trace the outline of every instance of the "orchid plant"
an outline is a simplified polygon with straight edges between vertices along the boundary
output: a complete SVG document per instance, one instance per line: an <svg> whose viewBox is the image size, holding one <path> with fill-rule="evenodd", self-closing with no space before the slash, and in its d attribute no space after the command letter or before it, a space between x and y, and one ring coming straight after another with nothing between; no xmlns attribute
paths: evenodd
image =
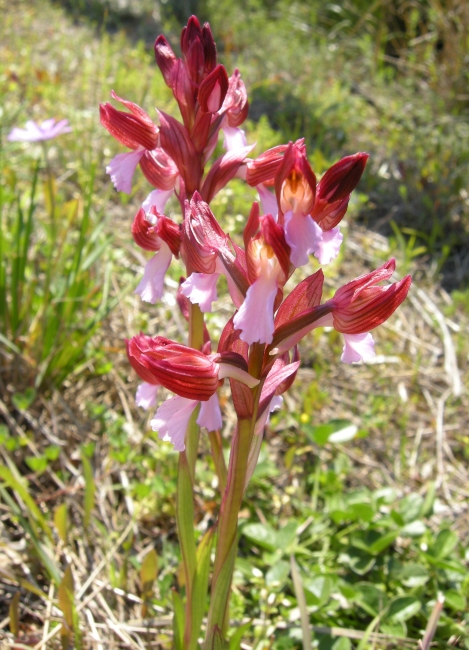
<svg viewBox="0 0 469 650"><path fill-rule="evenodd" d="M129 151L116 156L107 168L116 189L130 194L137 165L153 188L134 217L131 230L135 244L152 253L136 291L144 301L154 304L163 296L165 274L174 257L182 259L187 277L181 281L176 301L188 324L188 344L141 333L126 342L129 362L143 382L135 394L138 407L155 410L161 385L175 394L158 406L150 425L162 439L171 442L179 455L177 494L177 521L185 579L185 606L175 593L174 647L189 650L198 646L208 588L212 541L216 537L209 609L205 627L204 650L224 647L228 629L230 588L237 550L238 512L258 459L264 428L271 412L282 404L282 394L291 387L301 362L297 345L311 329L328 326L344 334L343 362L351 363L372 358L375 352L371 331L385 321L405 299L411 283L409 275L396 283L379 284L390 279L396 266L394 260L345 284L328 300L322 301L324 275L321 268L287 292L286 285L296 268L309 264L312 254L322 267L337 257L342 240L340 224L369 157L363 152L340 159L318 181L309 163L303 139L273 148L252 159L242 126L249 112L246 90L238 69L229 78L225 67L217 62L216 46L209 25L192 16L182 31L180 44L182 57L178 59L164 35L157 37L154 48L156 61L179 106L181 121L159 110L157 124L141 107L112 93L112 98L124 106L123 112L107 102L100 107L102 125ZM222 497L217 525L205 533L197 548L194 524L194 499L195 469L201 427L207 430ZM238 242L225 232L209 206L214 197L234 177L242 178L260 194L246 219L242 242ZM203 319L217 301L217 281L224 274L235 312L226 324L216 345L211 340ZM223 418L217 392L227 378L238 423L232 437L228 468L224 461L220 434ZM175 221L165 214L165 206L172 195L180 202L181 218ZM225 154L211 161L222 131Z"/></svg>

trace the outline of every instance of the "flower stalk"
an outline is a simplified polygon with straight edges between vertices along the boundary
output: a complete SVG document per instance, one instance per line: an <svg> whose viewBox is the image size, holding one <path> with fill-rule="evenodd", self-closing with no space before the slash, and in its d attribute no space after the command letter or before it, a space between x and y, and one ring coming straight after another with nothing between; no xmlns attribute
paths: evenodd
<svg viewBox="0 0 469 650"><path fill-rule="evenodd" d="M412 279L389 283L396 264L393 260L339 288L332 298L322 303L324 273L321 267L286 294L287 282L298 267L309 264L312 254L322 267L337 257L343 239L339 225L346 213L351 196L365 168L369 154L361 152L341 158L318 180L308 159L304 139L277 146L253 158L242 127L249 109L246 90L238 69L230 76L217 59L216 46L208 23L202 26L193 15L181 35L181 58L177 57L164 35L155 39L155 60L180 109L181 120L158 110L154 118L139 106L112 93L112 98L127 110L121 111L106 103L101 106L101 124L129 151L117 155L106 168L117 190L131 193L132 178L138 166L153 188L135 216L131 229L134 242L151 255L136 291L144 302L155 303L164 295L164 276L173 259L180 259L186 270L176 297L179 309L188 323L188 345L142 332L126 342L129 362L144 383L137 388L136 405L155 409L161 385L175 394L160 404L150 424L161 440L171 442L179 454L176 516L185 580L185 613L180 595L175 593L175 650L196 650L205 611L212 544L216 530L217 536L204 650L224 648L229 618L229 599L238 546L238 519L243 497L259 456L264 428L272 411L282 405L282 394L290 388L300 365L297 343L315 327L333 327L344 336L343 363L366 361L375 354L371 331L388 319L405 298ZM201 540L196 546L194 496L201 429L207 431L222 500L217 525L204 530ZM214 197L236 176L258 190L259 202L253 202L240 242L226 233L209 206ZM234 309L216 344L212 341L203 315L216 309L218 278L224 274ZM228 379L237 422L231 442L228 470L223 457L222 412L217 392ZM173 195L179 200L180 214L172 218L165 214L167 201ZM213 158L222 133L225 154Z"/></svg>
<svg viewBox="0 0 469 650"><path fill-rule="evenodd" d="M253 434L253 425L250 419L239 420L232 442L228 472L227 485L223 498L219 515L218 532L215 561L213 572L210 604L204 650L213 650L216 637L225 630L225 619L238 544L237 535L239 512L244 494L245 480Z"/></svg>
<svg viewBox="0 0 469 650"><path fill-rule="evenodd" d="M200 427L197 423L198 408L190 418L185 439L186 443L186 450L180 453L178 467L176 514L178 532L184 569L186 593L184 640L184 648L191 650L196 647L194 643L194 632L198 632L193 624L194 614L194 583L197 569L194 518L194 497L195 469L199 445ZM203 315L198 305L191 305L189 315L189 344L193 349L201 350L203 343L203 336L204 320Z"/></svg>

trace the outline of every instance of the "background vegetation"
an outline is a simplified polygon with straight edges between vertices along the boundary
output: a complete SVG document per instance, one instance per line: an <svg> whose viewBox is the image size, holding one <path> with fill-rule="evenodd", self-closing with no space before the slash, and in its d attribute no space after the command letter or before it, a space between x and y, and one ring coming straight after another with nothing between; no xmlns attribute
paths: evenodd
<svg viewBox="0 0 469 650"><path fill-rule="evenodd" d="M154 64L151 45L162 30L176 47L180 28L192 11L210 22L227 70L240 67L251 99L248 140L257 143L256 151L305 135L312 164L318 175L341 156L365 149L371 160L347 217L345 252L327 271L327 291L395 255L400 275L411 271L415 282L410 298L391 322L377 332L377 364L355 367L338 366L341 343L332 333L312 333L303 345L300 376L282 412L273 417L242 515L240 552L232 598L232 618L243 625L233 634L232 648L302 648L300 612L306 607L312 631L311 647L339 650L417 647L439 593L446 599L432 647L469 648L468 405L469 143L469 6L463 0L329 3L261 0L164 3L82 0L72 3L21 0L13 5L0 1L3 19L0 42L1 146L0 323L0 632L7 647L170 648L174 590L182 587L174 514L177 455L159 441L133 403L136 382L126 362L123 339L141 329L180 338L184 331L173 303L179 270L168 280L165 302L146 310L132 293L143 259L131 242L129 223L149 188L140 176L130 198L113 192L104 168L119 147L99 124L97 103L109 100L110 89L140 104L152 115L154 105L171 112L172 100ZM69 119L74 131L45 147L6 142L11 127L52 117ZM230 232L241 232L254 193L234 182L213 201L213 210ZM198 529L203 532L216 514L217 490L206 441L198 463L202 484L197 505ZM223 302L208 324L215 337L230 310ZM227 449L233 423L228 403L224 436Z"/></svg>

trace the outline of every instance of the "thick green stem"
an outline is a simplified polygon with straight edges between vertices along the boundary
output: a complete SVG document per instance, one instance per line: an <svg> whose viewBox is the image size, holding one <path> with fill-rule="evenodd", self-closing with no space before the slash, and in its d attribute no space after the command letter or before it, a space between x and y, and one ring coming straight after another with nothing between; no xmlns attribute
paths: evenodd
<svg viewBox="0 0 469 650"><path fill-rule="evenodd" d="M189 422L185 440L186 450L179 455L177 498L177 518L178 532L184 568L186 588L186 606L184 640L184 650L190 650L196 647L191 640L194 636L192 628L193 597L194 582L197 569L194 518L194 492L195 468L198 452L200 428L196 421L198 416L199 409L196 409ZM189 320L189 346L200 350L203 345L203 336L204 324L203 315L198 305L191 305Z"/></svg>
<svg viewBox="0 0 469 650"><path fill-rule="evenodd" d="M199 304L190 304L189 321L189 346L196 349L201 350L203 346L204 332L204 317L198 305Z"/></svg>
<svg viewBox="0 0 469 650"><path fill-rule="evenodd" d="M239 420L232 442L228 472L227 485L224 495L219 516L217 546L213 573L211 597L204 650L212 650L220 639L224 638L225 623L228 613L228 603L232 577L237 551L237 539L238 517L245 490L249 456L253 438L259 398L262 386L262 382L253 390L254 404L254 411L251 417ZM252 376L259 377L261 372L264 350L264 346L259 344L252 345L249 363L249 371Z"/></svg>
<svg viewBox="0 0 469 650"><path fill-rule="evenodd" d="M195 465L200 429L196 422L198 412L197 408L190 420L186 436L186 450L179 454L177 490L177 519L178 533L184 569L186 592L186 608L184 642L184 648L189 648L187 640L190 636L192 625L192 594L197 567L194 522L194 501L193 494Z"/></svg>
<svg viewBox="0 0 469 650"><path fill-rule="evenodd" d="M226 488L227 478L227 470L223 454L222 441L221 435L219 430L211 432L208 432L211 446L211 451L218 480L220 492L222 496Z"/></svg>
<svg viewBox="0 0 469 650"><path fill-rule="evenodd" d="M207 626L207 633L204 650L211 650L215 635L223 630L227 600L229 596L231 581L237 550L237 536L238 516L244 492L245 479L252 436L252 420L240 420L233 438L228 474L228 481L219 517L217 547L212 582L211 600Z"/></svg>

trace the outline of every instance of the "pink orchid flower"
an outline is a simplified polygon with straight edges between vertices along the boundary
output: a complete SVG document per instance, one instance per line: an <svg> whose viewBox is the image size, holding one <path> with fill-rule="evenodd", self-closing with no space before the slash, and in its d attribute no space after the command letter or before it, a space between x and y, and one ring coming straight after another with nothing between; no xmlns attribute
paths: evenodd
<svg viewBox="0 0 469 650"><path fill-rule="evenodd" d="M130 112L118 111L110 103L100 104L100 116L101 124L122 144L133 151L116 155L105 169L110 176L116 190L130 194L133 175L137 166L147 151L151 151L159 145L159 130L145 111L136 104L123 99L112 90L111 97L123 104Z"/></svg>
<svg viewBox="0 0 469 650"><path fill-rule="evenodd" d="M185 205L185 216L182 228L181 256L186 266L189 276L181 286L181 292L194 304L198 304L203 312L211 312L212 304L217 298L217 281L221 274L225 274L228 282L229 291L234 303L239 306L245 298L241 295L226 267L226 259L235 259L229 247L229 238L221 228L207 203L203 201L199 193L195 192L192 200Z"/></svg>
<svg viewBox="0 0 469 650"><path fill-rule="evenodd" d="M343 238L338 225L346 212L351 193L360 179L369 154L360 153L344 158L329 169L317 185L315 175L308 162L303 139L294 143L278 146L266 152L247 165L247 180L249 184L257 186L264 211L278 214L277 219L284 226L286 240L291 249L291 261L295 268L307 264L309 255L314 254L321 264L327 264L338 255ZM265 188L264 183L274 184L277 208L273 206L274 196Z"/></svg>
<svg viewBox="0 0 469 650"><path fill-rule="evenodd" d="M289 260L290 248L286 242L283 229L270 214L260 218L257 204L254 204L249 220L244 232L246 253L247 272L250 284L243 303L234 317L233 322L235 328L241 330L240 339L250 345L256 342L269 344L272 340L274 331L274 315L277 297L282 288L292 271Z"/></svg>
<svg viewBox="0 0 469 650"><path fill-rule="evenodd" d="M135 241L142 249L155 252L154 256L145 265L143 277L134 293L141 296L143 301L154 304L162 297L164 289L164 278L173 256L178 257L181 239L179 226L165 215L159 213L153 204L148 213L142 208L137 212L132 225L132 234Z"/></svg>

